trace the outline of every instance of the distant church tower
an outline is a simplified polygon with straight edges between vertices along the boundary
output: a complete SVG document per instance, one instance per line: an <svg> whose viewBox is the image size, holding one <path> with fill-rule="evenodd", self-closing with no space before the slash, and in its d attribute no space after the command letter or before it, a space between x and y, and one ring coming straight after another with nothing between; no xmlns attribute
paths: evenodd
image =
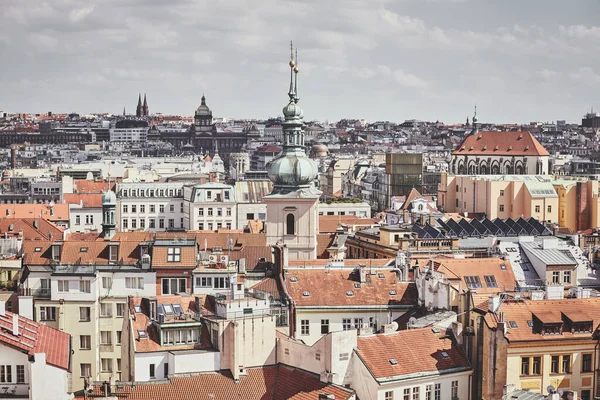
<svg viewBox="0 0 600 400"><path fill-rule="evenodd" d="M116 195L110 188L110 181L108 191L103 194L102 199L102 236L107 239L111 239L115 235L116 231L116 206L117 202L116 199Z"/></svg>
<svg viewBox="0 0 600 400"><path fill-rule="evenodd" d="M146 97L146 93L144 96L144 99L142 104L141 94L140 92L138 99L138 103L136 109L136 117L148 116L149 114L149 110Z"/></svg>
<svg viewBox="0 0 600 400"><path fill-rule="evenodd" d="M282 244L287 246L289 259L316 259L316 255L318 227L318 202L321 192L315 188L314 181L318 172L315 162L306 155L304 146L303 113L298 104L297 78L298 70L292 51L290 63L290 74L289 103L282 109L285 119L283 123L283 133L284 139L283 152L268 165L268 175L274 186L272 192L264 198L267 208L266 232L268 245Z"/></svg>

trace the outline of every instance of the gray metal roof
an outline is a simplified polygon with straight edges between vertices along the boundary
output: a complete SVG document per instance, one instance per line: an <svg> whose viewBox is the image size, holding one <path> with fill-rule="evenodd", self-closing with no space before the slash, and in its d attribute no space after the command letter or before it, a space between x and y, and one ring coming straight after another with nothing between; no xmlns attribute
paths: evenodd
<svg viewBox="0 0 600 400"><path fill-rule="evenodd" d="M524 242L520 245L530 259L533 257L538 259L547 265L568 265L577 266L577 261L573 258L568 250L563 251L563 250L556 248L543 248L543 244L539 242Z"/></svg>
<svg viewBox="0 0 600 400"><path fill-rule="evenodd" d="M531 392L527 390L514 390L513 392L506 394L502 397L502 400L546 400L547 398L545 395Z"/></svg>

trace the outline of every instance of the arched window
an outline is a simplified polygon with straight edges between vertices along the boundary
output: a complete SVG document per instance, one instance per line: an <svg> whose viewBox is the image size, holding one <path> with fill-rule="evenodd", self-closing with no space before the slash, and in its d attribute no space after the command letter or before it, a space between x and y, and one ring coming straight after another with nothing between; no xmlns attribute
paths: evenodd
<svg viewBox="0 0 600 400"><path fill-rule="evenodd" d="M295 218L294 214L290 213L289 213L286 218L286 234L289 235L294 235L295 233Z"/></svg>

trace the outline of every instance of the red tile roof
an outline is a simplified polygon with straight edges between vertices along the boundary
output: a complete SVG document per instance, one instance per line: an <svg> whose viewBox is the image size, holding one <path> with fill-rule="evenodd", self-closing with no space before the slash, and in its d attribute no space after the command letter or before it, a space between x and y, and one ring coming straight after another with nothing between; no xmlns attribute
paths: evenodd
<svg viewBox="0 0 600 400"><path fill-rule="evenodd" d="M69 204L56 204L52 207L46 204L0 204L0 218L4 219L19 218L40 218L52 221L64 221L68 223L69 219Z"/></svg>
<svg viewBox="0 0 600 400"><path fill-rule="evenodd" d="M468 359L460 347L447 337L445 332L435 334L430 328L398 331L393 333L359 337L357 344L357 353L365 365L376 379L399 377L406 375L420 373L436 373L454 369L469 370L470 366ZM390 363L390 359L395 359L397 364ZM447 357L441 353L447 353Z"/></svg>
<svg viewBox="0 0 600 400"><path fill-rule="evenodd" d="M155 268L159 267L162 268L195 268L197 263L196 258L196 246L186 246L178 247L180 250L180 260L177 262L168 262L168 251L169 247L157 246L152 247L152 267Z"/></svg>
<svg viewBox="0 0 600 400"><path fill-rule="evenodd" d="M93 181L89 181L84 179L74 180L73 184L75 193L103 193L107 191L108 187L108 181L104 180ZM114 180L111 180L111 190L115 190L116 183Z"/></svg>
<svg viewBox="0 0 600 400"><path fill-rule="evenodd" d="M387 265L392 259L379 258L381 259L343 259L344 266L349 267L357 267L361 265L365 265L368 267L382 267ZM297 259L293 260L288 260L289 267L324 267L329 264L333 260L329 259L316 259L312 260ZM335 235L331 235L332 239ZM324 235L318 235L321 236L326 236ZM329 244L326 246L329 247Z"/></svg>
<svg viewBox="0 0 600 400"><path fill-rule="evenodd" d="M362 284L357 288L355 284L360 283L358 272L348 268L344 269L287 269L285 276L285 283L289 294L293 299L298 307L325 306L410 306L416 303L417 297L417 292L415 283L397 282L395 272L389 270L373 270L375 274L371 275L367 267L367 282ZM311 293L307 296L303 295L305 292ZM346 294L352 292L351 297ZM391 294L393 290L397 294ZM295 282L291 280L295 277Z"/></svg>
<svg viewBox="0 0 600 400"><path fill-rule="evenodd" d="M44 219L34 218L9 218L5 219L0 219L0 237L5 233L9 236L14 236L19 235L22 230L24 240L62 240L63 236L63 229L57 226L53 223ZM12 224L12 230L10 229Z"/></svg>
<svg viewBox="0 0 600 400"><path fill-rule="evenodd" d="M13 313L6 311L6 316L0 316L0 342L17 349L29 355L33 355L37 353L46 353L46 363L65 370L70 370L71 342L71 338L69 334L46 326L35 322L22 316L18 316L19 335L15 337L12 333L12 329Z"/></svg>
<svg viewBox="0 0 600 400"><path fill-rule="evenodd" d="M440 258L433 261L437 267L438 272L444 273L446 277L456 287L460 281L462 289L467 290L467 285L465 281L465 276L475 276L479 278L482 287L471 289L479 293L493 293L516 290L516 279L509 261L499 258L483 258L479 259L475 258L455 259ZM496 287L489 287L485 279L486 276L493 276L496 283ZM506 269L501 269L503 264Z"/></svg>
<svg viewBox="0 0 600 400"><path fill-rule="evenodd" d="M548 152L530 132L513 131L509 132L486 131L467 136L457 148L453 151L452 155L469 155L490 156L494 155L513 156L549 156Z"/></svg>
<svg viewBox="0 0 600 400"><path fill-rule="evenodd" d="M340 226L345 225L356 226L363 227L368 227L379 226L381 220L373 218L361 218L356 216L348 215L342 215L335 216L323 215L319 217L319 233L335 233Z"/></svg>
<svg viewBox="0 0 600 400"><path fill-rule="evenodd" d="M68 204L72 204L81 205L85 208L102 208L102 194L98 193L97 194L91 193L84 193L82 194L78 193L73 194L64 194L63 197L64 202Z"/></svg>
<svg viewBox="0 0 600 400"><path fill-rule="evenodd" d="M134 389L127 387L121 392L117 392L119 398L131 400L153 399L174 400L205 399L229 399L262 400L268 399L279 400L318 400L320 394L328 393L334 395L336 400L347 400L354 396L353 391L339 386L320 382L319 377L306 371L284 365L275 365L256 368L249 368L247 376L240 377L239 382L234 382L230 373L224 371L212 373L205 373L189 376L175 376L163 383L145 384L137 384Z"/></svg>

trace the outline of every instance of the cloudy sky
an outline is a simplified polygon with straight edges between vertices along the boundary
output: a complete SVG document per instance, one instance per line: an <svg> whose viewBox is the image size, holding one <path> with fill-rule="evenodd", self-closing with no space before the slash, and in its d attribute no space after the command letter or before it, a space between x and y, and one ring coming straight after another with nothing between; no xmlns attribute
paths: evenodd
<svg viewBox="0 0 600 400"><path fill-rule="evenodd" d="M411 118L462 123L477 102L480 121L513 122L565 119L576 122L593 104L600 111L600 0L175 0L0 0L0 110L12 112L108 112L135 111L138 92L147 92L151 112L191 115L204 92L215 116L264 118L279 115L286 99L290 38L299 47L299 92L306 119L335 120L342 118L400 121Z"/></svg>

